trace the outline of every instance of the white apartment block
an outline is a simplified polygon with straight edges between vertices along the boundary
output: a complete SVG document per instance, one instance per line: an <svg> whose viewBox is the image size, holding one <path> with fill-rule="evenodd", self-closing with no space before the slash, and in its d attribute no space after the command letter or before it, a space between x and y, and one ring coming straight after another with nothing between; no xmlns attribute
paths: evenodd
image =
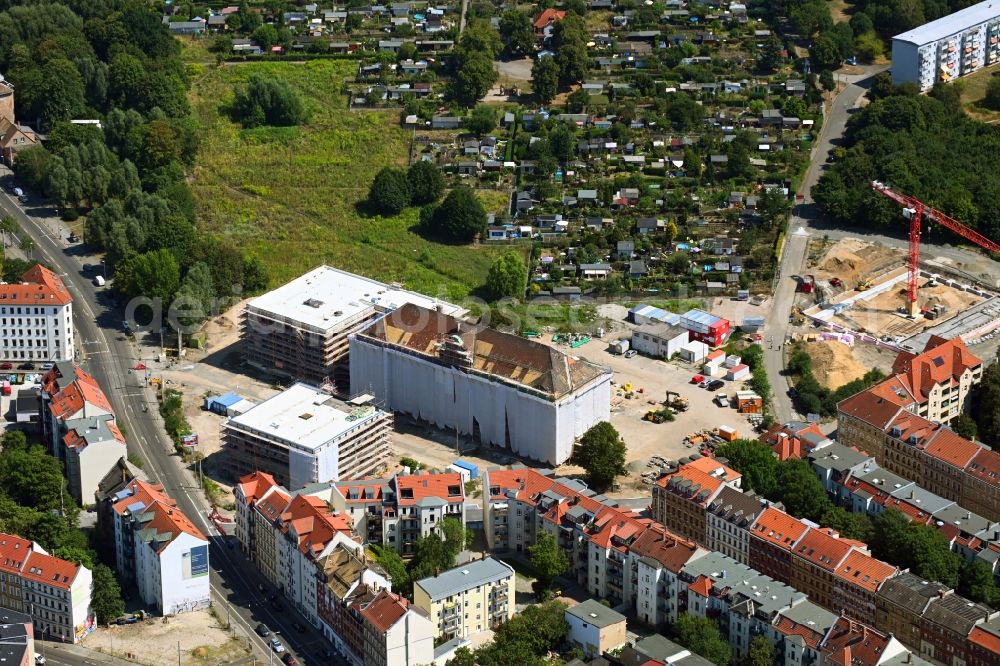
<svg viewBox="0 0 1000 666"><path fill-rule="evenodd" d="M264 471L274 476L279 483L294 490L311 484L361 477L376 472L384 467L389 456L392 415L376 407L367 395L345 402L335 399L327 391L301 383L297 383L245 412L229 419L222 425L226 464L233 477L239 478L257 471Z"/></svg>
<svg viewBox="0 0 1000 666"><path fill-rule="evenodd" d="M135 542L135 576L140 595L145 603L155 607L163 616L206 608L211 605L209 573L209 542L201 532L181 511L170 504L157 501L136 516L133 531Z"/></svg>
<svg viewBox="0 0 1000 666"><path fill-rule="evenodd" d="M895 36L892 41L892 76L894 84L912 83L923 92L929 90L936 82L947 82L1000 62L1000 5L994 6L993 0L987 0Z"/></svg>
<svg viewBox="0 0 1000 666"><path fill-rule="evenodd" d="M73 359L75 350L72 317L72 298L59 276L40 265L34 265L22 275L21 282L16 284L0 283L0 361L15 363L42 363Z"/></svg>

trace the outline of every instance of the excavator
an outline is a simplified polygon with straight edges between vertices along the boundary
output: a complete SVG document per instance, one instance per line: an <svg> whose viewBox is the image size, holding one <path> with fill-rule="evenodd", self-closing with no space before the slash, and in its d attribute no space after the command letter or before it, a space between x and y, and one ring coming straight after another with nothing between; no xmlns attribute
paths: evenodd
<svg viewBox="0 0 1000 666"><path fill-rule="evenodd" d="M681 396L677 391L666 390L666 392L664 404L677 412L687 411L689 408L689 401Z"/></svg>

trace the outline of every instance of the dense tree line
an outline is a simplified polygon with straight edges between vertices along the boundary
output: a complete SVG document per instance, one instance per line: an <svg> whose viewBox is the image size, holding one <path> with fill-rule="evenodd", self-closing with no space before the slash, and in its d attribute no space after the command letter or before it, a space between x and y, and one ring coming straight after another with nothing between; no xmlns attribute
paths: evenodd
<svg viewBox="0 0 1000 666"><path fill-rule="evenodd" d="M838 224L868 228L906 228L898 205L871 190L870 184L874 179L886 182L899 192L914 196L991 238L1000 238L1000 172L989 166L989 157L1000 153L1000 135L995 127L971 120L963 114L953 88L940 87L929 96L918 95L911 87L894 87L884 75L876 81L870 94L875 100L848 123L842 155L821 178L811 193L824 214ZM930 238L953 237L947 232L931 226Z"/></svg>
<svg viewBox="0 0 1000 666"><path fill-rule="evenodd" d="M0 12L0 69L15 86L17 118L47 132L47 143L20 152L14 168L20 182L57 202L66 220L76 220L78 208L89 211L84 240L107 253L108 268L121 272L115 284L126 296L157 296L169 302L186 282L188 295L197 294L201 301L233 296L233 286L238 284L238 293L263 289L267 280L261 263L221 244L199 236L195 226L194 201L183 179L197 153L197 138L186 97L187 76L178 45L154 8L136 0L74 0L10 6ZM69 119L99 119L100 126L70 124ZM149 268L166 272L148 275Z"/></svg>
<svg viewBox="0 0 1000 666"><path fill-rule="evenodd" d="M245 127L251 128L264 125L281 126L291 126L306 122L307 113L300 96L286 81L252 74L246 86L240 86L235 90L232 112L233 117Z"/></svg>
<svg viewBox="0 0 1000 666"><path fill-rule="evenodd" d="M496 629L494 641L473 650L464 647L458 649L455 656L447 662L447 666L510 666L514 664L521 666L543 666L552 663L548 658L548 653L562 645L569 631L569 625L565 618L566 604L559 601L550 601L542 604L529 606Z"/></svg>

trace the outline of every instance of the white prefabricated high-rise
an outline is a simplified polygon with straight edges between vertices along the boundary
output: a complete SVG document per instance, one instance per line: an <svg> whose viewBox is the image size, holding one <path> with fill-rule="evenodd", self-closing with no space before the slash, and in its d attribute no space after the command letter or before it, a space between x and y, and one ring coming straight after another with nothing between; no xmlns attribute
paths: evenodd
<svg viewBox="0 0 1000 666"><path fill-rule="evenodd" d="M987 0L895 36L892 41L892 78L894 84L913 83L923 92L929 90L936 82L946 82L1000 62L1000 3Z"/></svg>
<svg viewBox="0 0 1000 666"><path fill-rule="evenodd" d="M457 430L476 441L506 449L525 457L557 465L570 458L576 439L598 422L610 420L610 400L611 370L527 338L469 324L439 311L407 303L349 337L351 392L371 394L388 409L403 412L447 430Z"/></svg>

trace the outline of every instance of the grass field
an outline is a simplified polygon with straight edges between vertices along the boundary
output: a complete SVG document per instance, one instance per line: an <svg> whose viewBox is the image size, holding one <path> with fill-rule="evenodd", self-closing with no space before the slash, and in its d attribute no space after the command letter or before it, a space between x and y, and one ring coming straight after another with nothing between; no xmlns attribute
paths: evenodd
<svg viewBox="0 0 1000 666"><path fill-rule="evenodd" d="M1000 113L990 110L980 105L985 95L988 82L995 76L1000 76L1000 66L991 66L967 76L957 80L954 85L962 85L961 100L966 110L973 118L986 122L997 122L1000 118Z"/></svg>
<svg viewBox="0 0 1000 666"><path fill-rule="evenodd" d="M192 183L200 223L206 230L260 256L270 268L272 286L280 284L323 262L385 281L396 281L431 295L459 299L484 282L492 258L504 248L443 245L426 240L414 231L418 216L416 208L392 218L366 218L356 210L378 169L388 165L405 165L410 133L399 128L398 112L350 111L340 89L345 78L353 73L356 63L341 61L314 61L302 64L271 62L205 67L205 73L192 84L191 101L200 129L201 144ZM300 127L244 129L230 120L224 109L232 99L234 86L247 80L253 72L282 78L300 92L311 114L308 124ZM499 193L489 192L482 197L490 204L503 200Z"/></svg>

